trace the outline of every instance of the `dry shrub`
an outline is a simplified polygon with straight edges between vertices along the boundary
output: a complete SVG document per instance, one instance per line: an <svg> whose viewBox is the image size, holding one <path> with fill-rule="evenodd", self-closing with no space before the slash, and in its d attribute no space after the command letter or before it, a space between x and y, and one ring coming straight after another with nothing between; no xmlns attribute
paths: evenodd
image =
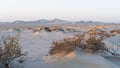
<svg viewBox="0 0 120 68"><path fill-rule="evenodd" d="M116 30L112 30L109 32L114 33L115 32L120 33L120 29L114 29Z"/></svg>
<svg viewBox="0 0 120 68"><path fill-rule="evenodd" d="M83 43L82 46L80 45L82 47L80 47L83 52L88 53L96 53L101 50L104 51L106 49L105 45L102 41L101 39L97 39L93 37L92 37L85 41L87 43Z"/></svg>
<svg viewBox="0 0 120 68"><path fill-rule="evenodd" d="M77 35L76 37L72 38L66 38L62 40L58 41L54 41L53 44L55 46L52 46L49 52L50 55L58 54L61 55L66 55L72 52L73 52L76 47L80 46L83 36L84 35L78 35L80 36Z"/></svg>
<svg viewBox="0 0 120 68"><path fill-rule="evenodd" d="M96 30L98 31L94 30L91 30L83 34L78 34L73 37L75 38L66 38L60 41L57 41L53 42L53 45L55 46L52 46L49 52L49 54L54 55L55 54L59 54L60 55L61 54L65 56L66 55L75 50L75 48L79 48L81 52L95 54L102 53L106 53L107 52L113 55L115 54L113 53L106 47L104 42L102 41L106 38L111 36L106 32L101 30ZM86 36L87 34L87 38L86 40Z"/></svg>
<svg viewBox="0 0 120 68"><path fill-rule="evenodd" d="M52 30L51 31L50 27L44 27L44 30L48 32L51 32Z"/></svg>
<svg viewBox="0 0 120 68"><path fill-rule="evenodd" d="M100 29L96 29L98 28L92 30L88 30L88 31L85 35L85 36L88 35L88 37L86 40L84 37L83 41L85 42L80 43L83 45L79 45L82 47L80 47L83 52L88 53L96 54L99 53L106 53L107 52L113 55L113 53L106 47L104 42L102 41L105 39L111 37L111 35L105 31Z"/></svg>
<svg viewBox="0 0 120 68"><path fill-rule="evenodd" d="M115 29L110 31L113 36L117 35L115 34L120 34L120 29Z"/></svg>
<svg viewBox="0 0 120 68"><path fill-rule="evenodd" d="M54 41L53 44L55 46L51 47L51 48L49 52L49 54L53 55L54 54L62 54L63 55L68 54L73 51L76 46L73 39L69 38L66 38L60 41Z"/></svg>
<svg viewBox="0 0 120 68"><path fill-rule="evenodd" d="M2 68L9 68L10 66L10 62L16 58L20 57L24 55L21 50L21 48L19 42L19 36L12 36L14 37L10 36L7 36L3 38L0 46L0 63Z"/></svg>

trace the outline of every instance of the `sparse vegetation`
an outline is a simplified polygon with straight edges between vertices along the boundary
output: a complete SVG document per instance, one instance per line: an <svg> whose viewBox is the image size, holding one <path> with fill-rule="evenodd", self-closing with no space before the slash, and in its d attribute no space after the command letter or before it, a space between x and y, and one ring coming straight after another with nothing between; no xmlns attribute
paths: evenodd
<svg viewBox="0 0 120 68"><path fill-rule="evenodd" d="M51 49L49 53L52 55L55 54L60 54L65 55L73 51L76 46L73 39L69 38L66 38L60 41L54 41L53 44L54 45L56 46L51 47Z"/></svg>
<svg viewBox="0 0 120 68"><path fill-rule="evenodd" d="M116 34L120 34L120 29L116 29L109 31L111 32L114 37L115 35Z"/></svg>
<svg viewBox="0 0 120 68"><path fill-rule="evenodd" d="M53 55L56 54L66 55L75 50L75 48L79 48L81 52L88 53L96 54L101 53L109 53L113 55L115 55L115 52L112 52L106 47L104 42L102 41L105 39L111 36L111 35L104 31L99 29L95 29L93 30L88 30L86 33L82 34L78 34L73 37L75 38L66 38L60 41L57 41L53 42L53 45L55 46L52 46L49 52L49 54Z"/></svg>
<svg viewBox="0 0 120 68"><path fill-rule="evenodd" d="M1 42L0 49L0 67L5 68L10 68L10 62L16 58L26 55L23 53L22 52L19 42L19 36L7 36L3 38Z"/></svg>

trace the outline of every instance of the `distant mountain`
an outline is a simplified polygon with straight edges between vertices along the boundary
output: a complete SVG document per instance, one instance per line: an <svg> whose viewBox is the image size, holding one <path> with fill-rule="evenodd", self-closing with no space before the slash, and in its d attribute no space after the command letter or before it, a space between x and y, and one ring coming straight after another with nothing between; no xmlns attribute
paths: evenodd
<svg viewBox="0 0 120 68"><path fill-rule="evenodd" d="M49 21L51 22L49 23L70 23L70 21L63 20L59 19L54 19Z"/></svg>
<svg viewBox="0 0 120 68"><path fill-rule="evenodd" d="M10 23L26 23L26 22L21 20L17 20L13 22Z"/></svg>
<svg viewBox="0 0 120 68"><path fill-rule="evenodd" d="M41 20L33 21L32 22L36 23L34 22L39 23L37 22L42 23L49 23L49 20L45 19L39 19Z"/></svg>
<svg viewBox="0 0 120 68"><path fill-rule="evenodd" d="M100 24L104 22L89 21L82 21L84 20L77 22L73 22L59 19L55 19L49 20L45 19L41 19L39 20L33 21L29 21L17 20L13 22L0 22L0 24L8 24L6 23L13 24L29 24L33 25L46 24L65 24L69 23L80 24Z"/></svg>
<svg viewBox="0 0 120 68"><path fill-rule="evenodd" d="M35 23L39 24L43 24L47 23L52 24L59 24L66 23L70 23L70 21L67 21L59 19L48 20L46 19L39 19L41 20L31 21L27 21L17 20L11 23L16 23L21 24L19 23L24 24L29 24L27 23L31 24L35 24Z"/></svg>
<svg viewBox="0 0 120 68"><path fill-rule="evenodd" d="M92 21L83 21L83 20L79 22L76 22L76 24L100 24L104 22L100 22Z"/></svg>
<svg viewBox="0 0 120 68"><path fill-rule="evenodd" d="M11 23L49 23L49 20L43 19L39 19L41 20L31 21L27 21L17 20Z"/></svg>
<svg viewBox="0 0 120 68"><path fill-rule="evenodd" d="M0 22L0 26L2 24L8 24L10 22Z"/></svg>

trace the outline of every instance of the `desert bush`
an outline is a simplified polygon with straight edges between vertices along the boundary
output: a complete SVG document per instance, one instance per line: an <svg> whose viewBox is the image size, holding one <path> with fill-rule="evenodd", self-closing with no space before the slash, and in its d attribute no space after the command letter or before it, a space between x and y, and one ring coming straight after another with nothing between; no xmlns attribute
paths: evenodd
<svg viewBox="0 0 120 68"><path fill-rule="evenodd" d="M0 46L0 64L2 68L9 68L10 66L10 62L16 58L20 57L24 55L22 52L19 42L19 36L7 36L3 38L1 42L2 42Z"/></svg>
<svg viewBox="0 0 120 68"><path fill-rule="evenodd" d="M48 32L51 32L51 29L48 27L44 27L44 30Z"/></svg>
<svg viewBox="0 0 120 68"><path fill-rule="evenodd" d="M49 52L49 54L53 55L54 54L62 54L63 55L68 54L73 51L76 46L75 44L74 46L74 42L73 39L69 38L66 38L60 41L54 41L53 44L55 46L52 46Z"/></svg>
<svg viewBox="0 0 120 68"><path fill-rule="evenodd" d="M101 42L104 40L99 39L94 38L96 37L90 37L89 39L84 42L86 43L82 43L82 47L80 44L81 47L80 47L83 52L88 53L96 53L100 50L103 50L103 52L106 48L104 42Z"/></svg>
<svg viewBox="0 0 120 68"><path fill-rule="evenodd" d="M111 33L115 33L114 32L120 33L120 29L115 29L110 31Z"/></svg>
<svg viewBox="0 0 120 68"><path fill-rule="evenodd" d="M86 53L98 54L99 53L109 53L113 55L114 55L114 53L110 51L108 47L104 45L106 44L102 41L105 39L111 37L111 35L105 31L100 29L96 29L98 28L92 30L88 30L85 34L83 41L80 46L81 50L82 51ZM86 39L86 37L87 37L87 38Z"/></svg>
<svg viewBox="0 0 120 68"><path fill-rule="evenodd" d="M54 55L55 54L59 54L60 55L61 54L65 56L66 55L70 53L76 49L74 48L79 48L81 52L94 54L103 53L109 53L113 55L115 54L112 52L106 47L104 42L102 41L106 38L111 36L108 34L107 33L107 32L100 30L95 31L97 30L90 31L92 30L89 31L83 34L78 34L73 37L75 38L66 38L62 40L58 41L54 41L53 44L53 45L50 50L49 53L49 54Z"/></svg>
<svg viewBox="0 0 120 68"><path fill-rule="evenodd" d="M115 29L110 31L113 36L117 35L115 34L120 34L120 29Z"/></svg>
<svg viewBox="0 0 120 68"><path fill-rule="evenodd" d="M66 38L62 40L58 41L54 41L53 44L53 45L50 50L49 53L50 54L52 55L57 54L62 55L66 55L72 52L73 52L76 47L80 46L81 42L83 38L83 35L78 35L80 36L76 35L76 37L72 38Z"/></svg>

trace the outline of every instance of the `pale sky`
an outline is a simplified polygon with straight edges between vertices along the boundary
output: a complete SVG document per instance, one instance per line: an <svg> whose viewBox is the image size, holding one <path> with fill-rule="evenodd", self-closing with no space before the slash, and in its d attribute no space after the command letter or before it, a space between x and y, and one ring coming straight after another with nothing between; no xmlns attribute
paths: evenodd
<svg viewBox="0 0 120 68"><path fill-rule="evenodd" d="M120 0L0 0L0 21L6 21L23 20L30 20L47 19L52 19L57 18L61 19L74 21L83 20L91 20L95 21L112 22L120 22Z"/></svg>

